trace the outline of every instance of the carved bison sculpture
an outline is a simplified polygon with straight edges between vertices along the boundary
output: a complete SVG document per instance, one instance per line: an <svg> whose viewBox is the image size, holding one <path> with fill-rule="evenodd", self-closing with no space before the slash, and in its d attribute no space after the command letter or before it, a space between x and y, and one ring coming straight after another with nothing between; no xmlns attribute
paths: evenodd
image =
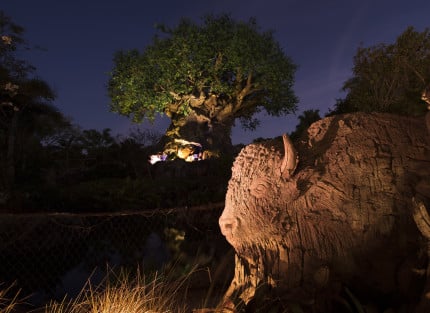
<svg viewBox="0 0 430 313"><path fill-rule="evenodd" d="M428 208L429 195L425 185L417 195L416 186L418 182L429 182L430 172L429 133L426 128L424 119L382 114L357 113L329 117L314 123L294 147L289 138L284 134L283 139L251 144L242 149L234 163L225 202L225 208L219 220L221 231L236 252L235 275L225 295L224 306L239 310L241 305L248 309L261 288L275 292L277 297L315 307L319 302L322 311L331 305L317 298L324 294L329 290L347 290L361 301L373 301L382 309L402 306L412 311L429 312L426 277L427 259L426 241L412 218L412 201L417 198Z"/></svg>

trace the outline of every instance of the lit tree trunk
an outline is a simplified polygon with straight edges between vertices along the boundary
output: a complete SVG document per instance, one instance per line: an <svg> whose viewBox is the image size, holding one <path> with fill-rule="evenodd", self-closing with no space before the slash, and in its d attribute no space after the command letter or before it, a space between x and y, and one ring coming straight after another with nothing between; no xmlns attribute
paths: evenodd
<svg viewBox="0 0 430 313"><path fill-rule="evenodd" d="M172 122L167 131L164 140L164 146L165 152L174 153L177 148L177 144L175 143L175 139L181 139L192 142L197 142L201 144L204 150L214 154L222 154L229 151L232 147L231 136L231 131L233 124L233 119L226 119L222 122L215 120L211 120L205 116L194 114L193 113L186 116L180 115L171 115Z"/></svg>

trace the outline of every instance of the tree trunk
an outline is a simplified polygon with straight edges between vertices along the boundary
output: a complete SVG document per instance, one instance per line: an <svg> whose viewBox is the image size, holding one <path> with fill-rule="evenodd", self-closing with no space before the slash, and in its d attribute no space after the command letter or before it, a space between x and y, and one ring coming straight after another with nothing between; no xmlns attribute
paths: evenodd
<svg viewBox="0 0 430 313"><path fill-rule="evenodd" d="M201 144L204 151L209 151L216 155L231 152L232 145L231 138L231 131L233 124L233 119L227 119L221 123L217 121L212 121L208 118L199 116L195 114L191 114L187 116L177 115L172 115L172 122L167 131L163 141L165 151L171 153L177 150L177 144L175 143L175 139L180 139L192 142L196 142Z"/></svg>

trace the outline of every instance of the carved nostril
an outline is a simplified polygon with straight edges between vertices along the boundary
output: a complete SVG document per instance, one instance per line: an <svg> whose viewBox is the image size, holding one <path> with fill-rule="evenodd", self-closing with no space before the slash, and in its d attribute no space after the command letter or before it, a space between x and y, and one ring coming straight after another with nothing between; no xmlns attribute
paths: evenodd
<svg viewBox="0 0 430 313"><path fill-rule="evenodd" d="M225 237L226 234L230 234L233 232L237 225L237 221L236 223L235 219L229 218L220 218L219 221L221 232Z"/></svg>

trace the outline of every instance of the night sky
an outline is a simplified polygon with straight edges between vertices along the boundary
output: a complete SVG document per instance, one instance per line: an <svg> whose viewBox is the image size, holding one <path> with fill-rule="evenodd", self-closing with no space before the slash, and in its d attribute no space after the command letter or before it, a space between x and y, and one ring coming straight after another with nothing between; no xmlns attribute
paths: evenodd
<svg viewBox="0 0 430 313"><path fill-rule="evenodd" d="M257 137L273 137L294 130L297 123L297 115L308 109L319 109L322 116L332 108L337 98L344 97L340 91L344 81L351 77L352 62L357 48L361 45L366 47L380 43L392 43L409 26L414 26L418 32L430 26L430 1L390 1L366 0L362 1L336 0L298 0L286 1L220 0L216 1L194 0L157 0L153 1L133 0L36 0L0 0L0 7L13 21L26 29L25 37L30 44L41 46L42 50L33 50L25 56L37 69L37 74L51 85L57 94L55 105L76 124L85 129L96 129L111 128L113 134L126 134L130 128L137 126L124 117L109 112L106 84L115 51L122 49L142 49L150 43L155 32L154 24L159 23L175 26L181 17L193 18L196 22L206 13L230 13L234 19L245 20L254 16L263 30L272 29L285 52L299 68L296 73L294 90L299 98L299 109L296 114L278 118L261 115L261 126L254 132L240 130L239 122L233 131L233 143L248 143ZM158 118L154 126L147 122L139 126L164 132L169 124L168 118Z"/></svg>

